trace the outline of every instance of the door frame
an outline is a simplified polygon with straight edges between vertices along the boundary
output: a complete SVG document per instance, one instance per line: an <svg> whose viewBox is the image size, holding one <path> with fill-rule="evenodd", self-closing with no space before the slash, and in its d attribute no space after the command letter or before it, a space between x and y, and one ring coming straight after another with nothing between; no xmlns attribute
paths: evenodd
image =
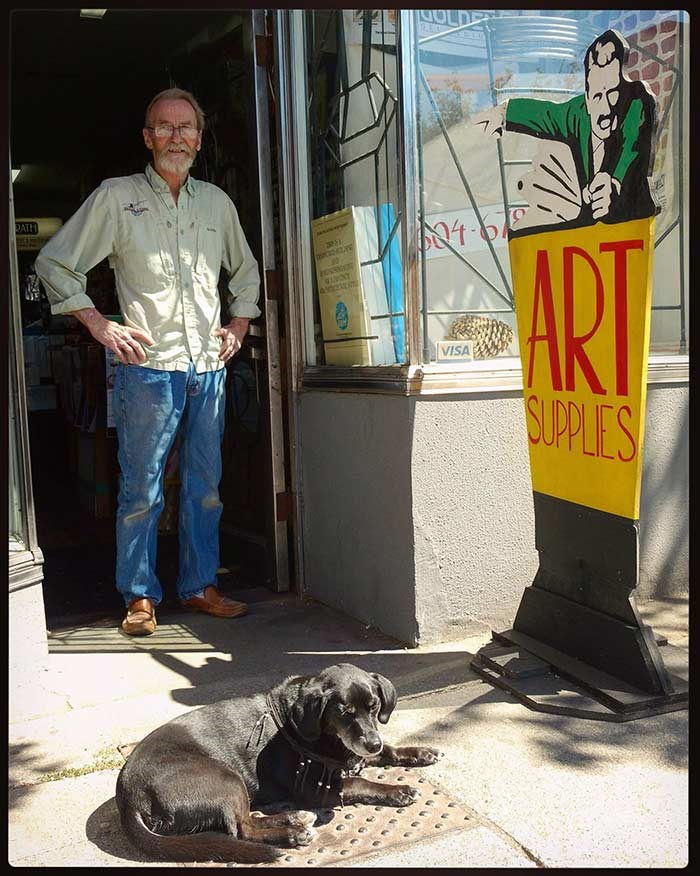
<svg viewBox="0 0 700 876"><path fill-rule="evenodd" d="M283 411L284 391L280 355L280 304L281 284L276 262L270 138L271 134L271 121L269 111L269 47L273 39L268 32L266 9L251 9L249 17L244 17L244 51L249 54L249 69L252 73L253 101L255 124L255 153L257 160L262 262L261 269L261 306L264 316L265 348L268 413L268 443L270 482L265 504L266 562L273 589L284 593L290 589L290 574L288 532L288 523L290 516L290 494L287 488L285 465L286 454Z"/></svg>
<svg viewBox="0 0 700 876"><path fill-rule="evenodd" d="M308 161L306 139L296 136L296 127L306 114L304 90L300 83L305 74L306 68L303 10L276 9L273 13L274 66L275 70L277 159L278 163L280 231L282 258L282 281L285 308L288 440L290 489L292 497L292 543L295 590L300 597L306 593L303 483L301 463L300 414L300 394L302 390L305 362L305 345L304 290L313 286L310 227L303 217L310 215Z"/></svg>
<svg viewBox="0 0 700 876"><path fill-rule="evenodd" d="M27 407L21 322L21 301L16 247L14 202L10 166L8 170L9 186L9 247L10 283L9 370L8 374L10 394L9 404L14 408L17 448L24 550L9 552L9 591L15 590L43 581L43 556L38 543L33 496Z"/></svg>

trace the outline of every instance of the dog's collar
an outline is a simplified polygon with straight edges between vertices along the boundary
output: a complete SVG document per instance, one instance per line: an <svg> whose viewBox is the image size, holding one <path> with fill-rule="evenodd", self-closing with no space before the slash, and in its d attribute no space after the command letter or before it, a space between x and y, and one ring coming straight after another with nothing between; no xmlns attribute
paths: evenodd
<svg viewBox="0 0 700 876"><path fill-rule="evenodd" d="M321 766L320 775L313 793L321 796L321 807L325 804L328 793L335 784L340 792L342 773L355 774L359 772L364 765L364 759L357 755L353 754L351 760L339 760L316 753L302 744L289 733L286 727L286 722L281 715L273 698L268 693L266 697L267 710L257 722L251 733L251 738L257 726L262 723L258 740L258 745L263 733L266 719L270 717L283 738L299 756L299 761L295 776L294 791L301 791L309 779L309 773L313 763Z"/></svg>

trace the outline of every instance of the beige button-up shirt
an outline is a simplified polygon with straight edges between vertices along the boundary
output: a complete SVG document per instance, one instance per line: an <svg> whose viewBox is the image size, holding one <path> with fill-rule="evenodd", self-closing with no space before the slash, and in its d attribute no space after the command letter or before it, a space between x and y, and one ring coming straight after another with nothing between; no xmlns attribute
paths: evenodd
<svg viewBox="0 0 700 876"><path fill-rule="evenodd" d="M151 346L143 345L148 360L143 364L149 368L186 371L191 360L198 373L225 367L218 357L222 340L213 334L221 325L221 301L217 285L222 265L230 276L226 292L226 307L230 316L254 318L260 315L258 266L245 239L234 204L218 186L188 177L175 203L167 183L148 164L145 173L104 180L59 231L43 247L36 260L36 272L45 287L53 314L61 314L95 306L86 293L86 273L107 256L115 273L116 289L125 324L149 332L155 343Z"/></svg>

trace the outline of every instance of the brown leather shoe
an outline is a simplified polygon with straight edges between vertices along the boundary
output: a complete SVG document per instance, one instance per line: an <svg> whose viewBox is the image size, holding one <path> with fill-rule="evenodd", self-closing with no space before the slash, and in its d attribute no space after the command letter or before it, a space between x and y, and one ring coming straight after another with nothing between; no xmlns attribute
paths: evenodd
<svg viewBox="0 0 700 876"><path fill-rule="evenodd" d="M127 608L127 614L122 624L122 629L127 635L136 636L153 634L156 628L156 624L155 609L151 600L147 598L139 598L132 601Z"/></svg>
<svg viewBox="0 0 700 876"><path fill-rule="evenodd" d="M193 596L180 604L186 610L195 612L200 611L218 617L232 618L247 614L248 608L245 603L235 601L224 596L213 585L209 585L204 590L202 597Z"/></svg>

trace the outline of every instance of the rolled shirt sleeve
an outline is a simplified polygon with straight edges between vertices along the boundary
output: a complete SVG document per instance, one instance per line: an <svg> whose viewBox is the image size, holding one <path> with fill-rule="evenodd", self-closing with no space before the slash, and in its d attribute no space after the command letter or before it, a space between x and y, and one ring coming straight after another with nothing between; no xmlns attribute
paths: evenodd
<svg viewBox="0 0 700 876"><path fill-rule="evenodd" d="M261 312L257 304L260 294L260 280L258 266L243 232L235 206L229 197L224 194L223 250L223 267L230 276L226 292L226 308L230 316L252 319L260 316Z"/></svg>
<svg viewBox="0 0 700 876"><path fill-rule="evenodd" d="M113 252L116 229L116 222L107 185L104 183L90 195L76 212L43 247L36 258L35 269L46 291L52 314L57 315L94 307L94 303L86 293L87 272Z"/></svg>

